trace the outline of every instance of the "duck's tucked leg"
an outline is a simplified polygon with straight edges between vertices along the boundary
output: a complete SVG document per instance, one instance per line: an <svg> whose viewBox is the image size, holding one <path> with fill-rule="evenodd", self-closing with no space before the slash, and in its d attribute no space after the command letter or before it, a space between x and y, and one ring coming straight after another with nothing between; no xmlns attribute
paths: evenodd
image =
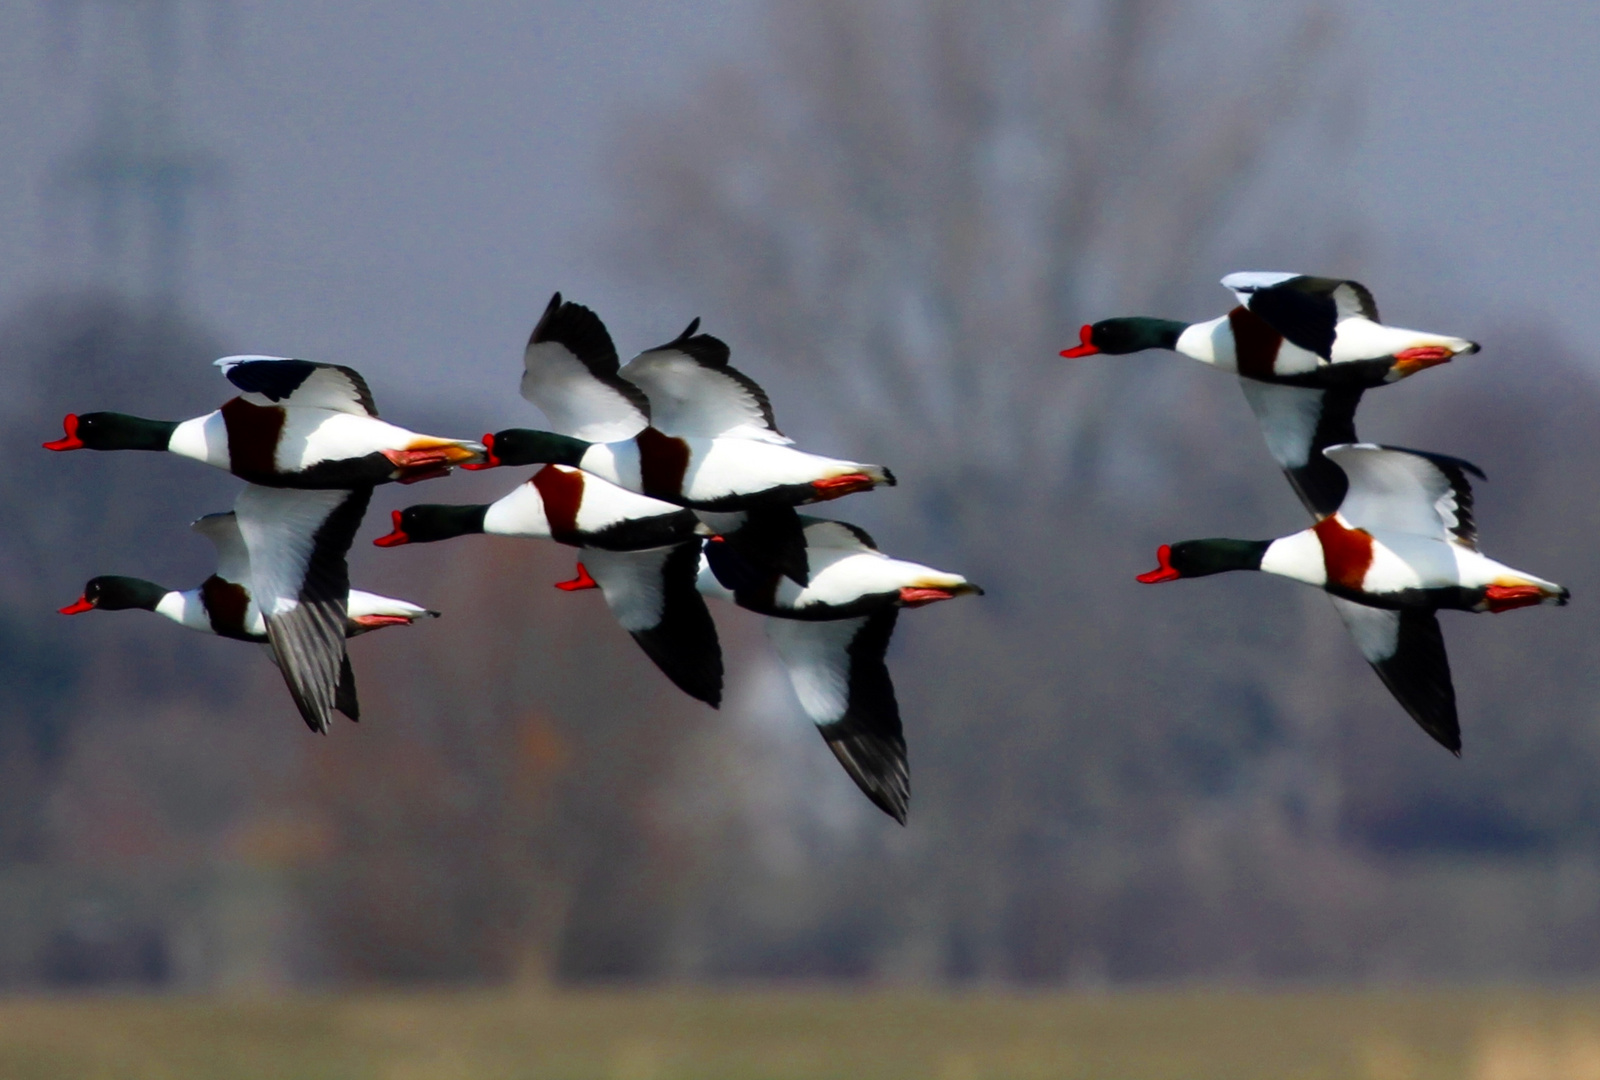
<svg viewBox="0 0 1600 1080"><path fill-rule="evenodd" d="M576 577L570 580L555 583L555 587L564 591L577 591L600 588L598 584L593 578L581 560L576 565Z"/></svg>

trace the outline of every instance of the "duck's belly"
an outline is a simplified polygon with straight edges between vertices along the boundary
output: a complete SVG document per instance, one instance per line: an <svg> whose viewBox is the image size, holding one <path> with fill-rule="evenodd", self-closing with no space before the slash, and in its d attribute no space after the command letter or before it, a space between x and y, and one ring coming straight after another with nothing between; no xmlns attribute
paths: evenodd
<svg viewBox="0 0 1600 1080"><path fill-rule="evenodd" d="M321 409L296 408L284 410L285 420L274 458L274 464L281 473L296 473L322 463L360 458L387 450L408 450L420 437L415 433L375 418Z"/></svg>
<svg viewBox="0 0 1600 1080"><path fill-rule="evenodd" d="M1443 540L1380 532L1373 535L1372 561L1363 580L1364 591L1379 594L1443 588L1459 585L1460 575L1454 545Z"/></svg>
<svg viewBox="0 0 1600 1080"><path fill-rule="evenodd" d="M740 496L753 496L775 488L808 485L818 480L859 472L860 464L809 454L789 447L761 441L740 439L685 439L691 452L679 487L682 498L691 503L716 503Z"/></svg>

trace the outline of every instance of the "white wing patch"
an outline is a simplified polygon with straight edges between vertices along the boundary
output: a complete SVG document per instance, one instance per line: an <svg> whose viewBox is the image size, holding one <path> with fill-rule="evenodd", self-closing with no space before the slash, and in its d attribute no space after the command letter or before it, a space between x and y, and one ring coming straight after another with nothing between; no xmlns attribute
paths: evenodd
<svg viewBox="0 0 1600 1080"><path fill-rule="evenodd" d="M305 490L270 488L247 484L237 499L235 509L237 528L247 552L251 575L251 593L265 616L284 615L299 605L299 596L312 555L315 534L332 512L351 495L344 490Z"/></svg>
<svg viewBox="0 0 1600 1080"><path fill-rule="evenodd" d="M679 437L740 438L787 445L792 442L774 427L770 405L763 390L754 381L731 367L704 363L687 352L672 346L642 353L622 369L621 376L640 387L650 400L651 422L660 432Z"/></svg>
<svg viewBox="0 0 1600 1080"><path fill-rule="evenodd" d="M1400 620L1400 611L1370 607L1330 595L1330 599L1345 624L1362 656L1371 663L1381 663L1393 657L1397 651Z"/></svg>
<svg viewBox="0 0 1600 1080"><path fill-rule="evenodd" d="M1310 450L1322 412L1325 392L1320 389L1273 384L1242 377L1239 382L1244 395L1257 418L1271 456L1284 468L1302 468L1308 463Z"/></svg>
<svg viewBox="0 0 1600 1080"><path fill-rule="evenodd" d="M1232 291L1241 305L1248 306L1248 296L1259 289L1268 288L1302 276L1296 273L1248 271L1232 273L1221 279L1222 286Z"/></svg>
<svg viewBox="0 0 1600 1080"><path fill-rule="evenodd" d="M192 523L191 529L209 539L217 551L216 576L225 581L243 586L248 590L252 581L250 556L238 526L235 511L207 515Z"/></svg>
<svg viewBox="0 0 1600 1080"><path fill-rule="evenodd" d="M661 622L665 608L665 592L662 577L663 568L674 548L664 547L641 551L621 552L584 549L583 563L599 586L610 610L625 630L634 633L648 630Z"/></svg>
<svg viewBox="0 0 1600 1080"><path fill-rule="evenodd" d="M866 616L834 621L809 621L768 618L767 632L785 665L803 710L819 726L838 722L848 711L850 671L849 646L868 620Z"/></svg>
<svg viewBox="0 0 1600 1080"><path fill-rule="evenodd" d="M630 438L649 424L649 417L614 388L598 380L571 351L559 342L541 342L529 346L525 354L526 369L521 379L521 395L544 413L553 432L590 442L614 442Z"/></svg>
<svg viewBox="0 0 1600 1080"><path fill-rule="evenodd" d="M1367 444L1349 444L1327 448L1323 453L1343 469L1350 480L1349 491L1338 513L1352 526L1370 531L1388 530L1436 539L1459 542L1451 530L1459 526L1456 492L1448 476L1434 463L1414 453Z"/></svg>

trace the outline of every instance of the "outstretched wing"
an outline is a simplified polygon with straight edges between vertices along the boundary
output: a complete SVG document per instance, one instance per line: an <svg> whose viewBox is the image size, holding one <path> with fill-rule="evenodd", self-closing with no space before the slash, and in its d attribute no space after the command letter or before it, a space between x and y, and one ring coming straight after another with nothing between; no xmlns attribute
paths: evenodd
<svg viewBox="0 0 1600 1080"><path fill-rule="evenodd" d="M333 708L347 704L338 693L344 657L349 586L346 556L370 500L370 486L349 491L281 489L247 485L236 502L237 524L251 563L251 592L265 618L269 640L293 698L310 728L326 732Z"/></svg>
<svg viewBox="0 0 1600 1080"><path fill-rule="evenodd" d="M1349 477L1349 490L1338 511L1350 525L1370 531L1385 529L1450 541L1475 550L1476 530L1473 515L1473 494L1466 474L1470 473L1484 479L1484 474L1469 462L1444 455L1370 444L1332 446L1323 451Z"/></svg>
<svg viewBox="0 0 1600 1080"><path fill-rule="evenodd" d="M214 362L252 404L318 408L373 417L378 415L371 392L362 376L352 368L296 359L253 356L230 356Z"/></svg>
<svg viewBox="0 0 1600 1080"><path fill-rule="evenodd" d="M776 429L772 408L766 393L754 380L729 365L729 348L724 342L708 334L697 334L698 318L675 340L640 354L621 370L622 377L641 388L649 399L651 424L670 436L711 438L724 437L753 439L787 445L791 442Z"/></svg>
<svg viewBox="0 0 1600 1080"><path fill-rule="evenodd" d="M601 319L590 308L564 301L556 292L533 331L524 354L525 369L521 382L521 395L545 413L554 432L590 442L612 442L630 438L650 423L650 403L643 391L618 375L619 359L611 338Z"/></svg>
<svg viewBox="0 0 1600 1080"><path fill-rule="evenodd" d="M810 577L806 535L803 526L804 519L790 506L769 506L736 512L696 512L703 524L721 536L725 544L714 545L722 554L733 553L753 570L771 571L790 578L803 587L809 584Z"/></svg>
<svg viewBox="0 0 1600 1080"><path fill-rule="evenodd" d="M1289 341L1326 359L1330 357L1338 323L1351 317L1363 317L1376 323L1380 319L1371 291L1353 280L1268 272L1240 272L1223 277L1222 284L1234 292L1239 302Z"/></svg>
<svg viewBox="0 0 1600 1080"><path fill-rule="evenodd" d="M1345 472L1322 453L1327 447L1355 442L1354 415L1363 394L1362 388L1319 389L1270 383L1241 377L1241 389L1256 416L1271 455L1283 469L1292 487L1311 514L1320 518L1338 510L1349 486Z"/></svg>
<svg viewBox="0 0 1600 1080"><path fill-rule="evenodd" d="M1330 597L1359 649L1400 704L1433 739L1458 756L1462 748L1450 665L1435 611L1412 609L1398 611L1369 607L1336 597Z"/></svg>
<svg viewBox="0 0 1600 1080"><path fill-rule="evenodd" d="M217 564L215 576L227 582L249 588L251 583L251 564L248 550L240 533L235 511L208 514L191 523L191 529L211 541L217 551Z"/></svg>
<svg viewBox="0 0 1600 1080"><path fill-rule="evenodd" d="M583 563L599 587L614 616L665 675L687 694L716 708L721 702L723 668L715 625L696 586L700 567L700 542L696 540L674 546L626 552L584 549Z"/></svg>
<svg viewBox="0 0 1600 1080"><path fill-rule="evenodd" d="M898 615L893 608L872 615L833 621L810 621L768 618L767 632L784 662L801 705L845 770L873 803L904 826L909 802L909 776L905 742L893 687L884 658Z"/></svg>
<svg viewBox="0 0 1600 1080"><path fill-rule="evenodd" d="M799 519L803 525L806 542L809 547L836 551L859 552L879 552L876 543L866 530L848 522L805 515L801 515Z"/></svg>

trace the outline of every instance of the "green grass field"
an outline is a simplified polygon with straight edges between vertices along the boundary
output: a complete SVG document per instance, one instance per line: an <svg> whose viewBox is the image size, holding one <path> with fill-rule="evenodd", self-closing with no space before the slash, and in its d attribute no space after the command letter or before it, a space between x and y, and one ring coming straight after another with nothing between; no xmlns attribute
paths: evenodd
<svg viewBox="0 0 1600 1080"><path fill-rule="evenodd" d="M1600 1080L1600 994L1499 991L1263 994L1188 991L1081 995L935 995L756 990L726 991L380 993L240 1001L147 997L0 1000L0 1076L7 1080L266 1080L463 1080L481 1078L652 1080L985 1080L989 1078L1092 1078L1096 1080L1433 1080Z"/></svg>

